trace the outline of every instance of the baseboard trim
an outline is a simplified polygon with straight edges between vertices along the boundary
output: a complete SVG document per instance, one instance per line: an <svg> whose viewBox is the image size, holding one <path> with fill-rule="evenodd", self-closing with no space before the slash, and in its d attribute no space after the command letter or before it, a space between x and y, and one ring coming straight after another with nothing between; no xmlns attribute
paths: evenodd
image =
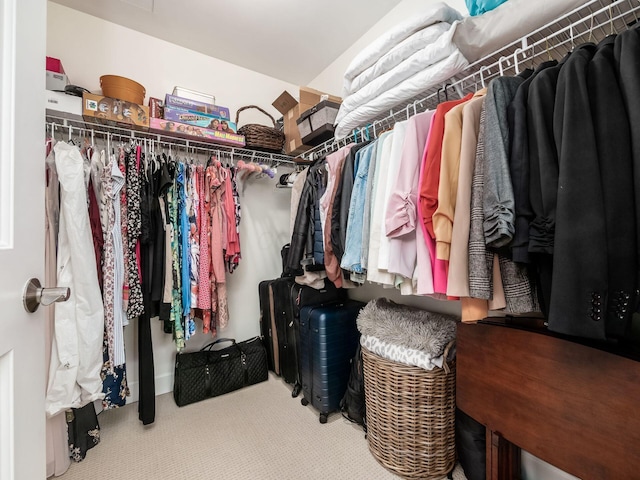
<svg viewBox="0 0 640 480"><path fill-rule="evenodd" d="M162 375L155 377L155 394L156 396L171 392L173 391L173 374L170 373ZM139 401L139 381L129 382L130 395L127 399L127 403L134 403Z"/></svg>

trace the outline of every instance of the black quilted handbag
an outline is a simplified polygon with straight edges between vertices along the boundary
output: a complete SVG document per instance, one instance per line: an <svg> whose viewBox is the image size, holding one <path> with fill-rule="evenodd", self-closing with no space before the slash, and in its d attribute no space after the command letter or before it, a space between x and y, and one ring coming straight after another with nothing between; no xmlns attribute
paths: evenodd
<svg viewBox="0 0 640 480"><path fill-rule="evenodd" d="M238 343L233 339L222 338L205 346L198 352L177 353L175 362L174 399L179 407L227 393L268 379L266 351L259 336L255 338ZM213 350L214 345L230 341L232 345L222 349Z"/></svg>

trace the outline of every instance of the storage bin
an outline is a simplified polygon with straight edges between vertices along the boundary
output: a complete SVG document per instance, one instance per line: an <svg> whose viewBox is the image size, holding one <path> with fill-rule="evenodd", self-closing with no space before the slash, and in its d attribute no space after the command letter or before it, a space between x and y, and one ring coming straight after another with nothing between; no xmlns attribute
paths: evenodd
<svg viewBox="0 0 640 480"><path fill-rule="evenodd" d="M104 75L100 77L100 82L103 95L115 99L122 100L139 105L143 105L146 92L145 88L140 84L128 78L115 75Z"/></svg>
<svg viewBox="0 0 640 480"><path fill-rule="evenodd" d="M319 103L301 114L297 121L298 128L301 136L302 142L307 145L316 146L334 137L334 123L337 116L340 105L341 104L326 100Z"/></svg>
<svg viewBox="0 0 640 480"><path fill-rule="evenodd" d="M370 451L377 461L388 470L405 479L438 479L445 476L454 469L456 460L455 441L455 359L446 361L454 341L445 348L443 368L428 370L387 360L362 347L366 409L367 439Z"/></svg>

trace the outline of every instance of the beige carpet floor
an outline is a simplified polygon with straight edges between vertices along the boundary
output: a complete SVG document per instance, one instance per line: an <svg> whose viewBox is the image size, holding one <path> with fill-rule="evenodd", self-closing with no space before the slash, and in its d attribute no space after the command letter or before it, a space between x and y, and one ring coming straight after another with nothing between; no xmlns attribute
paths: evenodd
<svg viewBox="0 0 640 480"><path fill-rule="evenodd" d="M370 453L362 429L344 419L337 413L331 414L326 424L319 424L317 411L310 406L302 407L299 398L291 398L290 389L280 378L270 375L269 381L216 398L179 408L175 405L171 393L156 397L156 422L146 428L137 419L137 403L99 414L102 442L88 452L84 461L72 464L61 480L136 480L159 479L192 480L216 479L235 480L282 480L297 479L320 480L387 480L399 478L380 466ZM465 480L459 464L452 475L455 480Z"/></svg>

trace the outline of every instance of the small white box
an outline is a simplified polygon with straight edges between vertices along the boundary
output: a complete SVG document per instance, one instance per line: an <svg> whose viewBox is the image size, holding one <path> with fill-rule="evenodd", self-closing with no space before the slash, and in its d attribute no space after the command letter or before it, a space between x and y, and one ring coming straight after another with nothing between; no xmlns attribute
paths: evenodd
<svg viewBox="0 0 640 480"><path fill-rule="evenodd" d="M215 100L215 96L208 94L195 91L181 87L175 86L173 90L173 95L176 96L196 101L209 104L214 105L216 104Z"/></svg>
<svg viewBox="0 0 640 480"><path fill-rule="evenodd" d="M82 115L83 111L82 106L82 97L70 95L60 92L51 91L47 90L46 95L46 102L45 107L47 112L53 115L59 115L66 118L82 119Z"/></svg>
<svg viewBox="0 0 640 480"><path fill-rule="evenodd" d="M50 71L46 71L46 89L54 91L63 91L68 83L68 79L67 75L54 72Z"/></svg>

